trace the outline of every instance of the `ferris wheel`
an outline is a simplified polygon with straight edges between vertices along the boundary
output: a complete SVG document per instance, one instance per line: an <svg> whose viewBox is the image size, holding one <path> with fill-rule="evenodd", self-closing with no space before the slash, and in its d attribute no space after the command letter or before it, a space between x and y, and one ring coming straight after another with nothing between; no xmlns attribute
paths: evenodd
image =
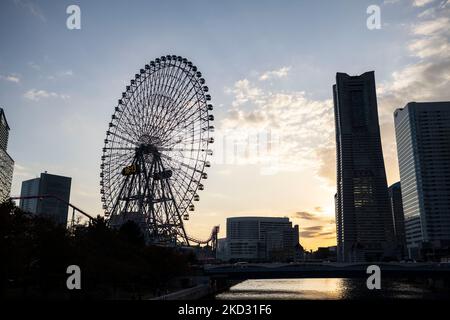
<svg viewBox="0 0 450 320"><path fill-rule="evenodd" d="M114 110L106 134L101 161L101 198L105 214L111 226L119 226L129 220L136 222L144 232L147 241L154 243L180 243L189 245L190 238L186 232L184 223L195 210L194 202L201 200L198 191L204 189L203 180L207 179L206 168L211 167L208 159L212 154L209 145L215 141L211 134L214 130L211 100L205 81L197 67L181 56L166 55L152 61L139 71L126 87Z"/></svg>

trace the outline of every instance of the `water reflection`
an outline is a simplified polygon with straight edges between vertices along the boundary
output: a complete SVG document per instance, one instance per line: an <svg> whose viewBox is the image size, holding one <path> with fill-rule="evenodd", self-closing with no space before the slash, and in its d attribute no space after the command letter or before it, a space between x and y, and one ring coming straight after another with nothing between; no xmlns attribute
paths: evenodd
<svg viewBox="0 0 450 320"><path fill-rule="evenodd" d="M449 298L449 289L430 287L426 281L415 281L404 279L386 279L382 280L382 286L381 290L368 290L366 286L366 279L360 279L330 278L328 279L279 279L247 280L232 287L227 291L216 296L216 299L256 299L279 300L290 300L299 299L322 300L357 299L383 299L387 298L406 299L410 298L419 299L423 298L430 299Z"/></svg>

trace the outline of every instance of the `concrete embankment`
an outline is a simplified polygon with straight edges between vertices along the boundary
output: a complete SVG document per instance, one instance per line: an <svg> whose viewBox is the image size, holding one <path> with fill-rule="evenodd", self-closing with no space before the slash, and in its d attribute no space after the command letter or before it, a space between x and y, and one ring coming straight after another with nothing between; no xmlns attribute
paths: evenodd
<svg viewBox="0 0 450 320"><path fill-rule="evenodd" d="M209 281L201 283L189 288L183 289L170 293L151 299L152 300L190 300L209 299L213 299L215 295L228 289L233 285L239 282L237 281L231 281L221 282L213 281L209 280Z"/></svg>
<svg viewBox="0 0 450 320"><path fill-rule="evenodd" d="M164 295L153 299L151 300L194 300L201 299L209 295L213 294L213 292L212 287L208 284L200 284L198 285L190 288L184 289Z"/></svg>

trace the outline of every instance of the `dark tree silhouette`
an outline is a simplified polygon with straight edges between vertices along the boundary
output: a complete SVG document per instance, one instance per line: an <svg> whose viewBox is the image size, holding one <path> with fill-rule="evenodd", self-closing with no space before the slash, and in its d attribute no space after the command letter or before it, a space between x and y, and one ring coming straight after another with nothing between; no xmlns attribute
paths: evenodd
<svg viewBox="0 0 450 320"><path fill-rule="evenodd" d="M24 212L15 206L13 202L8 201L0 204L0 295L12 298L29 297L44 298L71 298L94 299L137 297L167 286L170 280L175 277L190 273L189 264L195 260L192 256L171 248L146 245L144 238L138 226L133 222L127 222L119 230L109 228L105 220L99 216L85 225L77 225L69 231L49 218ZM79 265L82 273L82 290L69 291L66 287L66 270L69 265Z"/></svg>

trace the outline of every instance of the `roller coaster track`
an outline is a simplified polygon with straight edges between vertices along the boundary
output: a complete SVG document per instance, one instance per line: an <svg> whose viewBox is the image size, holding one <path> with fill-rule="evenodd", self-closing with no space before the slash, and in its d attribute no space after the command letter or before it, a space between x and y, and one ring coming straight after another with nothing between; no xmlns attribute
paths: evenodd
<svg viewBox="0 0 450 320"><path fill-rule="evenodd" d="M208 239L201 240L188 235L187 237L189 241L190 241L199 245L202 244L208 244L211 242L213 248L215 248L217 244L217 240L219 231L219 226L214 226Z"/></svg>
<svg viewBox="0 0 450 320"><path fill-rule="evenodd" d="M75 206L61 198L57 196L53 195L38 195L36 196L19 196L11 197L12 200L24 200L39 199L39 200L51 198L51 199L55 199L67 205L73 210L72 221L72 225L74 222L74 218L75 212L78 212L91 220L95 219L90 215L84 211ZM207 245L210 243L214 251L217 247L217 242L219 230L219 226L214 226L208 239L200 239L187 235L187 239L193 243L200 245L202 244Z"/></svg>
<svg viewBox="0 0 450 320"><path fill-rule="evenodd" d="M12 200L23 200L40 199L38 200L46 199L50 198L55 199L69 206L69 207L73 209L73 215L77 212L90 219L91 220L95 219L90 215L84 211L75 206L61 198L57 196L53 195L38 195L36 196L19 196L11 197ZM72 224L73 222L73 217L72 219Z"/></svg>

